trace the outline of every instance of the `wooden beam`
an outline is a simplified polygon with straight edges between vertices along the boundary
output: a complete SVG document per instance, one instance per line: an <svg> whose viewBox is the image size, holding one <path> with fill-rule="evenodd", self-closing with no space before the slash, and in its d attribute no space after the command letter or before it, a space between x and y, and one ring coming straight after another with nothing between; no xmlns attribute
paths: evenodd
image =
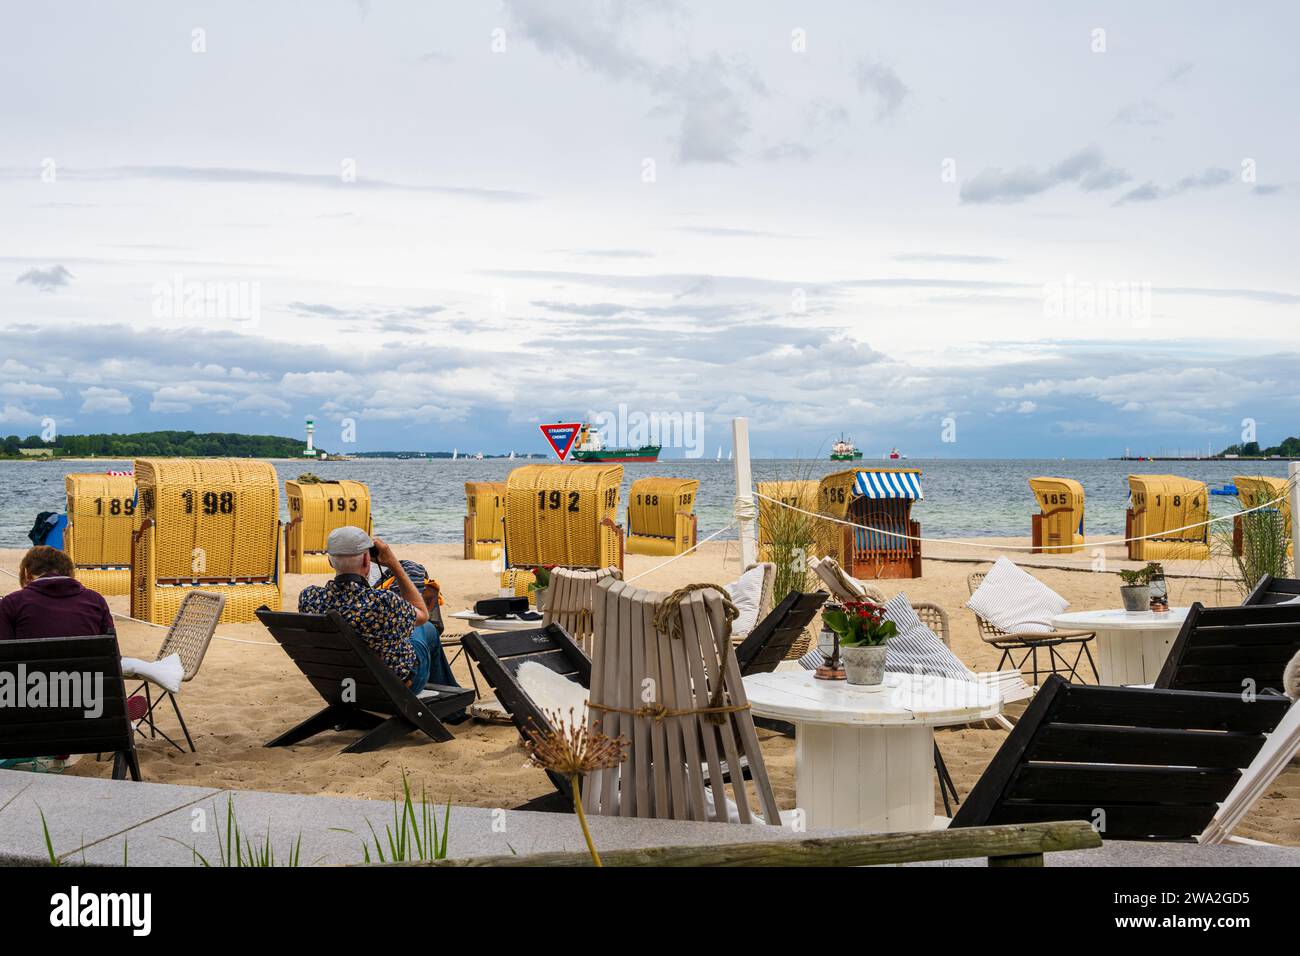
<svg viewBox="0 0 1300 956"><path fill-rule="evenodd" d="M673 867L726 866L869 866L940 860L988 857L990 866L1042 866L1042 854L1050 852L1101 847L1101 836L1085 821L1065 821L898 833L864 834L833 838L695 846L670 846L600 852L605 866L646 866ZM554 852L526 855L464 858L396 864L416 866L446 866L571 867L592 865L586 852Z"/></svg>

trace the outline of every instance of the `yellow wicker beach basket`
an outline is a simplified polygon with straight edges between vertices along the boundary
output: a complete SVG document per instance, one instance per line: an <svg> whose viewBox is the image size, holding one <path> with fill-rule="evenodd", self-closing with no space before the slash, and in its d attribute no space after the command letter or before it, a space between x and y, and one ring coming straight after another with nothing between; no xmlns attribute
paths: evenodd
<svg viewBox="0 0 1300 956"><path fill-rule="evenodd" d="M791 480L757 482L755 487L759 496L757 500L758 526L757 532L760 561L772 561L771 540L778 521L785 510L769 499L813 512L817 511L819 482L815 480Z"/></svg>
<svg viewBox="0 0 1300 956"><path fill-rule="evenodd" d="M1083 536L1085 495L1082 485L1076 480L1058 477L1035 477L1027 480L1040 509L1040 513L1032 516L1032 547L1034 553L1074 553L1084 549Z"/></svg>
<svg viewBox="0 0 1300 956"><path fill-rule="evenodd" d="M256 609L263 604L277 611L281 605L281 563L278 480L274 467L267 462L239 459L137 459L135 469L139 496L135 516L132 577L132 615L159 624L169 624L186 593L197 587L227 596L221 619L225 623L250 622Z"/></svg>
<svg viewBox="0 0 1300 956"><path fill-rule="evenodd" d="M1264 476L1234 476L1234 482L1242 507L1248 509L1275 502L1272 507L1279 509L1283 516L1288 544L1288 554L1293 550L1292 537L1292 516L1289 496L1288 479L1284 477ZM1240 554L1240 547L1234 549Z"/></svg>
<svg viewBox="0 0 1300 956"><path fill-rule="evenodd" d="M1206 483L1171 475L1129 475L1131 504L1126 517L1126 538L1153 537L1129 542L1128 555L1131 560L1159 561L1164 559L1203 560L1210 556L1209 526L1201 523L1209 519L1209 498ZM1175 530L1194 524L1200 526L1184 530Z"/></svg>
<svg viewBox="0 0 1300 956"><path fill-rule="evenodd" d="M465 482L467 513L464 523L464 560L491 560L499 556L503 548L503 532L505 513L506 482Z"/></svg>
<svg viewBox="0 0 1300 956"><path fill-rule="evenodd" d="M693 508L700 481L693 479L646 477L633 482L629 490L625 549L631 553L661 556L679 555L697 544L697 520Z"/></svg>
<svg viewBox="0 0 1300 956"><path fill-rule="evenodd" d="M507 567L556 566L594 568L613 566L623 568L622 528L616 523L623 466L599 464L522 465L511 472L507 480L505 530Z"/></svg>
<svg viewBox="0 0 1300 956"><path fill-rule="evenodd" d="M365 483L351 480L311 483L287 480L285 486L290 521L285 529L285 568L288 573L315 574L333 574L326 552L326 544L329 534L341 526L356 526L370 533L372 526L370 493Z"/></svg>
<svg viewBox="0 0 1300 956"><path fill-rule="evenodd" d="M124 595L130 592L131 543L136 502L136 489L134 475L85 474L71 473L65 476L68 524L63 547L74 563L76 578L86 587L105 595Z"/></svg>

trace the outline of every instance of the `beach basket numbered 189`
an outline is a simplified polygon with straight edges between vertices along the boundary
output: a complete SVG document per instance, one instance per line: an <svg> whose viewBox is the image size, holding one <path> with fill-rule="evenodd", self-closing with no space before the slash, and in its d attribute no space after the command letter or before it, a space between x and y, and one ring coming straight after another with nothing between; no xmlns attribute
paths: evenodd
<svg viewBox="0 0 1300 956"><path fill-rule="evenodd" d="M75 576L84 586L105 595L124 595L130 592L131 576L130 569L132 536L136 503L136 489L134 475L84 474L72 473L65 476L68 523L64 538L64 548L75 565Z"/></svg>

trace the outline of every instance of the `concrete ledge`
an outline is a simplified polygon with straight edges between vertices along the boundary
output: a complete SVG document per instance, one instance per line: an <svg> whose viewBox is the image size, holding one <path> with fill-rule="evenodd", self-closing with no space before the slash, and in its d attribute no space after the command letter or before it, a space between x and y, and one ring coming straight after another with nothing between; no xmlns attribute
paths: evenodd
<svg viewBox="0 0 1300 956"><path fill-rule="evenodd" d="M261 844L269 833L277 862L284 862L301 836L301 865L362 863L362 843L369 844L372 859L377 859L371 825L388 853L385 827L393 822L393 802L181 786L0 771L0 865L46 865L48 861L40 813L45 815L56 854L63 863L114 866L126 865L189 866L198 864L196 852L215 865L219 858L218 836L224 842L227 806L231 801L243 836ZM447 855L457 857L585 850L578 824L573 815L453 806ZM1115 841L1099 849L1046 854L1047 866L1130 866L1175 867L1300 866L1300 848L1244 845L1153 844ZM597 847L608 850L669 845L697 845L842 835L852 831L821 830L796 833L788 828L599 817L589 819ZM914 866L984 866L983 858Z"/></svg>
<svg viewBox="0 0 1300 956"><path fill-rule="evenodd" d="M44 812L58 856L62 862L109 866L130 865L196 865L196 852L216 865L225 836L228 803L232 803L243 836L261 844L269 832L277 861L286 860L301 835L300 861L303 865L360 863L364 861L363 843L370 847L371 859L377 859L371 825L388 854L385 827L393 825L393 801L183 787L173 785L0 771L0 865L44 864L48 862L38 809ZM453 806L447 855L456 857L586 850L576 818L567 814ZM667 845L696 845L838 835L852 831L821 830L797 833L787 828L601 817L588 820L598 847L612 849ZM435 814L441 827L443 808L439 804Z"/></svg>

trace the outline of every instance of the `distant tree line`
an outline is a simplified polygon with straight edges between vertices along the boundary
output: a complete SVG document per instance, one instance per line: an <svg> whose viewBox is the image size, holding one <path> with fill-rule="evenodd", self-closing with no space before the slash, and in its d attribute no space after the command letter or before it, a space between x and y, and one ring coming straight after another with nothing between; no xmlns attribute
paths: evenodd
<svg viewBox="0 0 1300 956"><path fill-rule="evenodd" d="M23 457L21 449L54 449L56 455L70 457L98 457L128 459L138 457L235 457L268 458L300 457L306 445L301 438L266 435L251 435L232 433L197 433L190 431L159 431L142 433L120 434L60 435L55 441L47 442L37 435L20 438L14 435L7 436L0 443L0 456L12 458Z"/></svg>
<svg viewBox="0 0 1300 956"><path fill-rule="evenodd" d="M1264 457L1275 456L1289 458L1300 457L1300 437L1288 437L1277 446L1262 449L1257 441L1232 445L1223 450L1222 455L1235 455L1243 457Z"/></svg>

